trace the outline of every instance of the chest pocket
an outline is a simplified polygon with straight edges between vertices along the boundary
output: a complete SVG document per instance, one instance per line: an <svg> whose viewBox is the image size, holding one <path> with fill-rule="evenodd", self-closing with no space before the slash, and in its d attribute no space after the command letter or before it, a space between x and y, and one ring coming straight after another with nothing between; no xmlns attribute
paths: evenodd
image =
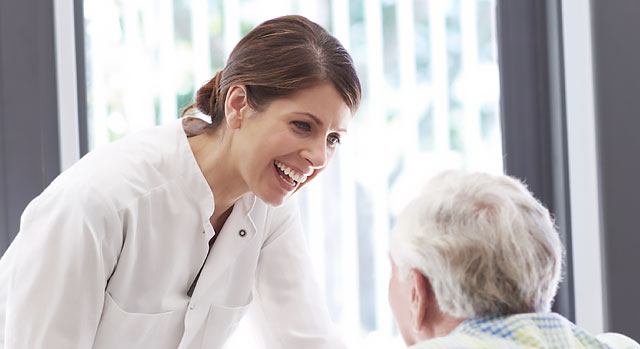
<svg viewBox="0 0 640 349"><path fill-rule="evenodd" d="M158 349L167 348L176 348L184 328L182 322L184 315L181 311L172 311L152 314L138 313L131 313L124 310L117 304L110 294L106 291L103 311L94 342L93 348L103 349L150 348Z"/></svg>
<svg viewBox="0 0 640 349"><path fill-rule="evenodd" d="M251 293L246 304L238 307L228 307L212 305L210 307L207 319L206 328L202 344L202 348L222 348L226 341L238 326L239 322L246 312L252 300L252 296Z"/></svg>

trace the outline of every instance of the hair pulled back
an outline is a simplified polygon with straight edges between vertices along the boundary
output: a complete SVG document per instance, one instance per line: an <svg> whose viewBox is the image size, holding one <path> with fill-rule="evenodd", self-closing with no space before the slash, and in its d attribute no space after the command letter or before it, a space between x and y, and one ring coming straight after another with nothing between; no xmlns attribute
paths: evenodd
<svg viewBox="0 0 640 349"><path fill-rule="evenodd" d="M262 23L242 38L231 53L224 69L216 73L214 77L198 90L193 104L184 109L183 115L194 108L211 117L211 127L216 128L224 118L224 104L228 90L233 85L239 84L245 86L247 91L247 102L252 109L260 111L275 99L287 97L302 89L324 82L331 82L341 95L349 108L354 112L358 108L361 97L361 86L351 57L338 40L317 24L300 15L279 17Z"/></svg>

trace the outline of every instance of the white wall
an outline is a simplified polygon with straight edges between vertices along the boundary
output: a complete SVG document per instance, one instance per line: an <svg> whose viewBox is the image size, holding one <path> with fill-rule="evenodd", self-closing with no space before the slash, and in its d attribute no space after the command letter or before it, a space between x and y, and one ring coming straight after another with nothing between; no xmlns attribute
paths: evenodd
<svg viewBox="0 0 640 349"><path fill-rule="evenodd" d="M567 0L562 2L562 10L567 121L571 214L573 266L574 278L576 323L587 330L596 333L602 333L604 329L604 295L602 245L599 202L596 136L596 117L595 112L590 1Z"/></svg>
<svg viewBox="0 0 640 349"><path fill-rule="evenodd" d="M57 94L59 139L60 153L60 170L64 171L79 159L80 154L79 141L77 85L74 14L74 1L62 0L54 0L54 17L55 39Z"/></svg>

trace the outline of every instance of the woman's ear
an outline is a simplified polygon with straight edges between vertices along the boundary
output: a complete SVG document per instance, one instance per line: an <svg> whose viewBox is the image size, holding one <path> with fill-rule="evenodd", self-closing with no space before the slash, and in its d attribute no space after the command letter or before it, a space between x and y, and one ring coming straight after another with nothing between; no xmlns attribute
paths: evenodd
<svg viewBox="0 0 640 349"><path fill-rule="evenodd" d="M419 332L425 324L425 320L428 308L432 307L435 300L430 282L419 270L412 268L409 276L410 280L411 294L410 310L411 314L411 325L416 332Z"/></svg>
<svg viewBox="0 0 640 349"><path fill-rule="evenodd" d="M231 129L237 129L241 127L244 114L248 107L246 87L243 85L232 85L227 92L227 96L224 107L226 121Z"/></svg>

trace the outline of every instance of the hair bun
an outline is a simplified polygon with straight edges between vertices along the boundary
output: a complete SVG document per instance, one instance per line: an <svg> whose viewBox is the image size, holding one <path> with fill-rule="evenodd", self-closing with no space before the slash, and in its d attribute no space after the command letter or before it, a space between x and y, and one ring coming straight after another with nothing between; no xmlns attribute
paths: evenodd
<svg viewBox="0 0 640 349"><path fill-rule="evenodd" d="M222 74L222 69L215 74L215 76L204 85L198 89L195 101L197 109L204 114L214 117L219 91L220 81Z"/></svg>

